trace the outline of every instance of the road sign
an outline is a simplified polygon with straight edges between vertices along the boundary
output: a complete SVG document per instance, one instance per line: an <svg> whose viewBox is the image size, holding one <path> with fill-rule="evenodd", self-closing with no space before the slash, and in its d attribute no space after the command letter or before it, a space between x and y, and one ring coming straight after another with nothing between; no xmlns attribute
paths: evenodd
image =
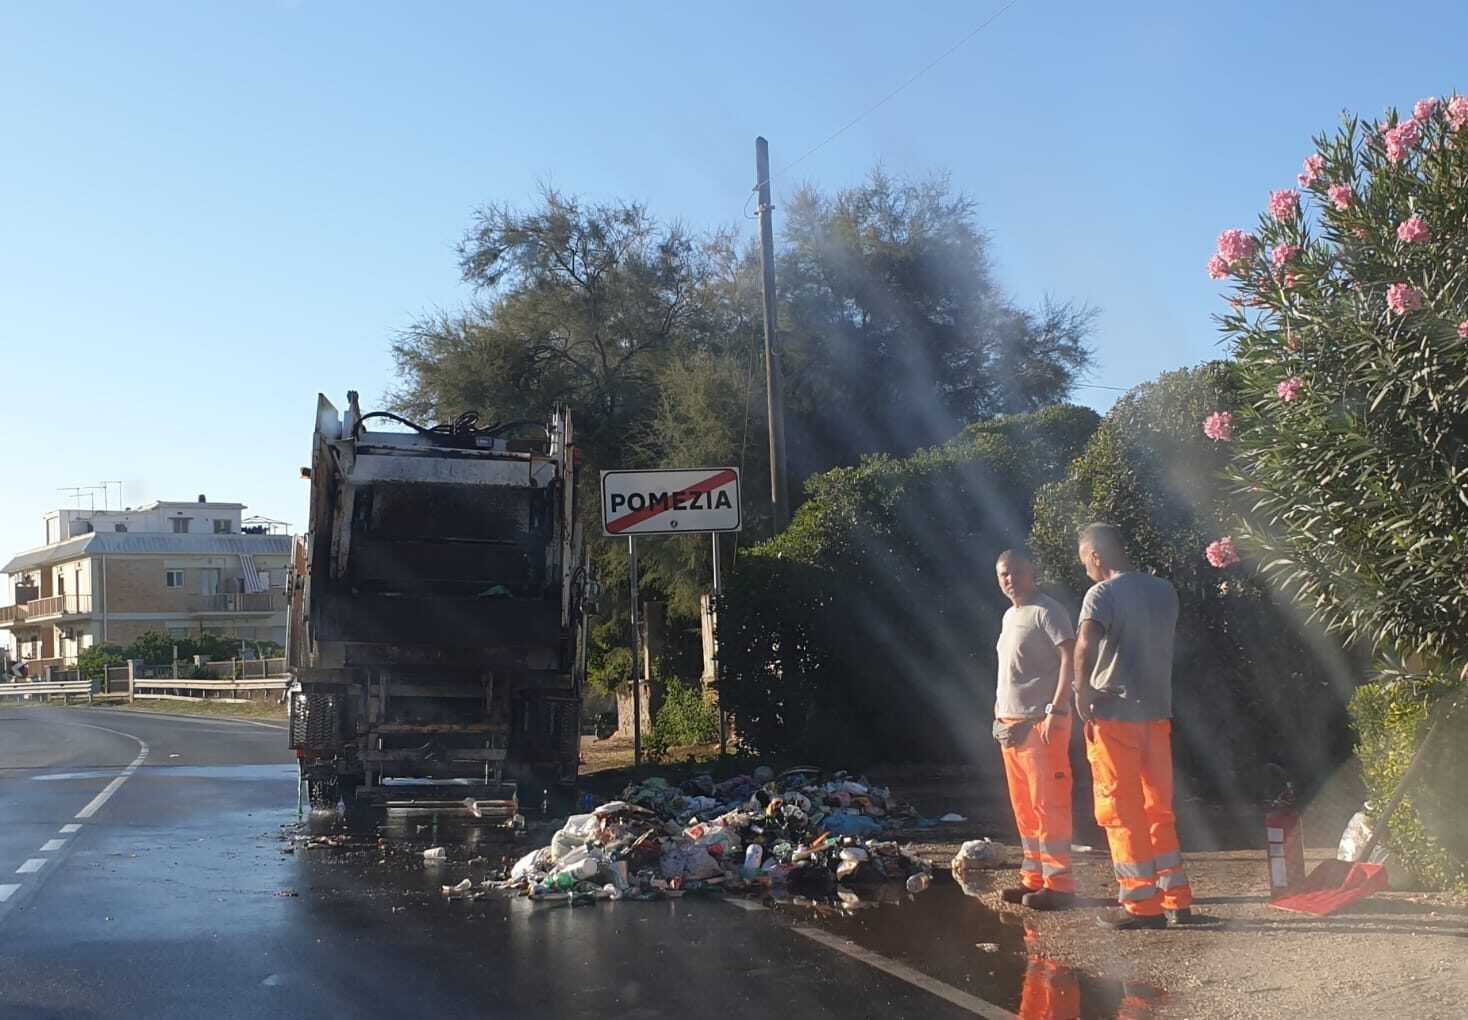
<svg viewBox="0 0 1468 1020"><path fill-rule="evenodd" d="M604 534L613 537L653 534L728 532L741 530L738 469L732 468L707 468L646 471L621 470L603 471L601 477Z"/></svg>

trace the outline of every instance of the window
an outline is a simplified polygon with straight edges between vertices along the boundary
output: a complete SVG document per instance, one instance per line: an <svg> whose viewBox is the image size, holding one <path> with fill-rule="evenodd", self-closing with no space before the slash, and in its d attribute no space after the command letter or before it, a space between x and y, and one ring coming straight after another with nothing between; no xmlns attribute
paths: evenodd
<svg viewBox="0 0 1468 1020"><path fill-rule="evenodd" d="M213 519L213 531L217 534L228 534L232 533L232 522L227 519Z"/></svg>
<svg viewBox="0 0 1468 1020"><path fill-rule="evenodd" d="M219 594L220 588L221 572L219 568L206 568L201 571L201 593L205 596L213 596Z"/></svg>
<svg viewBox="0 0 1468 1020"><path fill-rule="evenodd" d="M166 587L171 588L182 588L184 585L184 570L168 570L166 573Z"/></svg>
<svg viewBox="0 0 1468 1020"><path fill-rule="evenodd" d="M168 628L169 637L173 638L180 639L189 637L189 627L172 627Z"/></svg>
<svg viewBox="0 0 1468 1020"><path fill-rule="evenodd" d="M123 532L127 532L128 528L126 523L116 523L114 526L114 531L122 533Z"/></svg>
<svg viewBox="0 0 1468 1020"><path fill-rule="evenodd" d="M190 529L191 518L185 517L177 517L171 519L173 533L188 533Z"/></svg>

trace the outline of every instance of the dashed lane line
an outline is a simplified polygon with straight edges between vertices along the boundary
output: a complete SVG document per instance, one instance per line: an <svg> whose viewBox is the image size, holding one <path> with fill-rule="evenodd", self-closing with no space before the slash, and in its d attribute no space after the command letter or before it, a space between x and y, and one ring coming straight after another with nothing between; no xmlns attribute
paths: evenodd
<svg viewBox="0 0 1468 1020"><path fill-rule="evenodd" d="M31 874L40 871L47 861L43 858L30 858L23 863L16 871L17 874Z"/></svg>
<svg viewBox="0 0 1468 1020"><path fill-rule="evenodd" d="M59 838L53 838L40 847L39 852L45 853L60 850L65 844L67 840Z"/></svg>
<svg viewBox="0 0 1468 1020"><path fill-rule="evenodd" d="M81 830L82 825L78 823L71 823L64 825L58 830L60 834L66 835L69 834L73 834Z"/></svg>
<svg viewBox="0 0 1468 1020"><path fill-rule="evenodd" d="M20 888L20 884L0 884L0 903L4 903Z"/></svg>

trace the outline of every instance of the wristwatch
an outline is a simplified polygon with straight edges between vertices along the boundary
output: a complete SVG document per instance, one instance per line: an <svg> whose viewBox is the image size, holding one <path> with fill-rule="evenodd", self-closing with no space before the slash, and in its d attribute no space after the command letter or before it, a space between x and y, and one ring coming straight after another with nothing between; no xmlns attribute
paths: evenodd
<svg viewBox="0 0 1468 1020"><path fill-rule="evenodd" d="M1055 715L1056 716L1064 716L1068 715L1068 711L1063 708L1058 708L1053 702L1045 704L1044 713L1047 716Z"/></svg>

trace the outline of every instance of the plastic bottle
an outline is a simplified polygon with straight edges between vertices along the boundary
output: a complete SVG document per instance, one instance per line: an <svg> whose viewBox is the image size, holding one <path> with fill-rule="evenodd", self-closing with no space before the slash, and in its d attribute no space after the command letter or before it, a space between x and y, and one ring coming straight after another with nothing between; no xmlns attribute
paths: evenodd
<svg viewBox="0 0 1468 1020"><path fill-rule="evenodd" d="M931 877L926 873L921 872L911 876L907 879L906 886L907 890L911 893L919 893L927 889L931 882Z"/></svg>
<svg viewBox="0 0 1468 1020"><path fill-rule="evenodd" d="M751 879L758 875L763 855L763 847L758 843L751 843L746 849L744 860L743 875L744 879Z"/></svg>

